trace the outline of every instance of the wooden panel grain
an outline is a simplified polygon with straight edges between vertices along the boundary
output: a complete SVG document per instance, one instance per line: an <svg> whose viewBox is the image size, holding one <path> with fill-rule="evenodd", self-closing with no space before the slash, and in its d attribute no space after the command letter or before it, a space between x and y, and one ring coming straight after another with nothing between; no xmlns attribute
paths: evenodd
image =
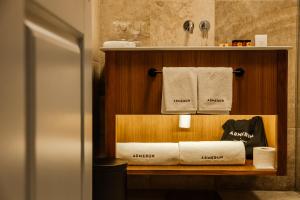
<svg viewBox="0 0 300 200"><path fill-rule="evenodd" d="M277 60L275 51L270 51L264 52L256 51L254 52L246 52L242 53L238 52L234 52L230 54L230 65L234 68L242 67L245 71L244 76L240 77L234 77L233 84L234 91L233 100L233 106L231 114L277 114L276 103L276 82L277 84L276 76ZM269 99L274 99L274 101L265 102Z"/></svg>
<svg viewBox="0 0 300 200"><path fill-rule="evenodd" d="M175 166L127 166L127 173L133 175L276 175L276 169L256 169L253 165L251 160L247 160L245 165L227 166L185 166L181 165Z"/></svg>
<svg viewBox="0 0 300 200"><path fill-rule="evenodd" d="M162 53L162 63L163 61L162 66L165 67L195 67L196 63L196 52L194 51L189 51L185 52L179 51L167 51Z"/></svg>
<svg viewBox="0 0 300 200"><path fill-rule="evenodd" d="M116 124L116 142L168 142L191 141L218 141L221 139L223 132L222 125L229 119L239 120L244 119L250 119L255 116L249 115L191 115L191 127L188 129L182 129L178 127L179 120L179 116L175 115L117 115ZM277 148L277 115L262 115L262 117L269 146Z"/></svg>
<svg viewBox="0 0 300 200"><path fill-rule="evenodd" d="M161 93L162 89L161 80L162 77L153 78L148 76L148 70L153 67L161 68L162 64L162 57L160 53L155 52L135 52L132 56L132 52L110 52L106 54L106 65L105 69L106 77L106 92L105 105L106 124L105 128L106 142L106 151L110 157L114 157L115 137L115 114L128 114L132 113L137 114L156 114L160 112L160 107L157 103L161 101ZM150 53L151 56L147 55Z"/></svg>

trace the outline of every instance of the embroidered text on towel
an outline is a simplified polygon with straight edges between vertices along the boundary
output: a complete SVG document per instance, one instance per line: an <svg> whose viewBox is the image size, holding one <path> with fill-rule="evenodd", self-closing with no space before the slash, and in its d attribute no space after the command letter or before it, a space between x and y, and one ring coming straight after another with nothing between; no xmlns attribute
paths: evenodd
<svg viewBox="0 0 300 200"><path fill-rule="evenodd" d="M223 159L223 156L202 156L201 159L206 160L218 160Z"/></svg>
<svg viewBox="0 0 300 200"><path fill-rule="evenodd" d="M192 101L189 99L174 99L173 102L176 103L187 103Z"/></svg>
<svg viewBox="0 0 300 200"><path fill-rule="evenodd" d="M221 102L225 102L224 99L219 99L215 98L215 99L210 98L206 100L209 102L218 102L216 103Z"/></svg>
<svg viewBox="0 0 300 200"><path fill-rule="evenodd" d="M132 157L135 158L155 158L155 154L133 154Z"/></svg>

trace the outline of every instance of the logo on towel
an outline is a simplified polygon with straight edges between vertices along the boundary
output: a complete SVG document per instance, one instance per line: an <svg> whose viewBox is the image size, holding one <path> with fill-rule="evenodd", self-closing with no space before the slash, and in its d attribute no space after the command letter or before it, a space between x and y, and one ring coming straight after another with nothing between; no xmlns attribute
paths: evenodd
<svg viewBox="0 0 300 200"><path fill-rule="evenodd" d="M189 99L174 99L173 102L176 103L188 103L192 101Z"/></svg>
<svg viewBox="0 0 300 200"><path fill-rule="evenodd" d="M135 158L155 158L155 154L133 154L132 157Z"/></svg>
<svg viewBox="0 0 300 200"><path fill-rule="evenodd" d="M208 100L207 98L207 102L211 102L216 103L224 102L224 99L213 98L209 98Z"/></svg>
<svg viewBox="0 0 300 200"><path fill-rule="evenodd" d="M218 160L223 159L223 156L202 156L201 159L206 160Z"/></svg>
<svg viewBox="0 0 300 200"><path fill-rule="evenodd" d="M242 136L243 137L250 139L254 137L254 135L247 132L238 132L232 131L228 133L230 134L229 135L235 136L236 137L240 137L240 140Z"/></svg>

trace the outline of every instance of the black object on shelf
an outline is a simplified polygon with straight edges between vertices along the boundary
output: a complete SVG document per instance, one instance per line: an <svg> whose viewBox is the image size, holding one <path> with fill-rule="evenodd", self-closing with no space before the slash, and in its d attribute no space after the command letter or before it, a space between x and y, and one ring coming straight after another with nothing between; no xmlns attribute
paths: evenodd
<svg viewBox="0 0 300 200"><path fill-rule="evenodd" d="M126 170L127 166L127 162L117 159L96 159L94 163L93 170L93 200L127 200L127 172Z"/></svg>

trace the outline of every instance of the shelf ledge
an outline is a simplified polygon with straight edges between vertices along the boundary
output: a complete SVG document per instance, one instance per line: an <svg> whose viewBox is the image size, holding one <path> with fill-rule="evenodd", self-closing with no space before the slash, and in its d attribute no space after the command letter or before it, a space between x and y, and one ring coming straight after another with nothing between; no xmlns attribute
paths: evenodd
<svg viewBox="0 0 300 200"><path fill-rule="evenodd" d="M274 176L278 173L276 169L257 169L252 165L252 161L247 160L245 165L233 166L185 166L181 165L175 166L127 166L127 174L132 175L269 175Z"/></svg>
<svg viewBox="0 0 300 200"><path fill-rule="evenodd" d="M277 46L257 47L253 46L249 47L228 47L208 46L147 46L143 47L136 47L126 48L122 47L106 48L100 48L100 50L104 52L109 51L179 51L177 50L184 51L202 51L206 50L219 51L231 51L236 50L234 51L253 50L288 50L292 49L292 46Z"/></svg>

